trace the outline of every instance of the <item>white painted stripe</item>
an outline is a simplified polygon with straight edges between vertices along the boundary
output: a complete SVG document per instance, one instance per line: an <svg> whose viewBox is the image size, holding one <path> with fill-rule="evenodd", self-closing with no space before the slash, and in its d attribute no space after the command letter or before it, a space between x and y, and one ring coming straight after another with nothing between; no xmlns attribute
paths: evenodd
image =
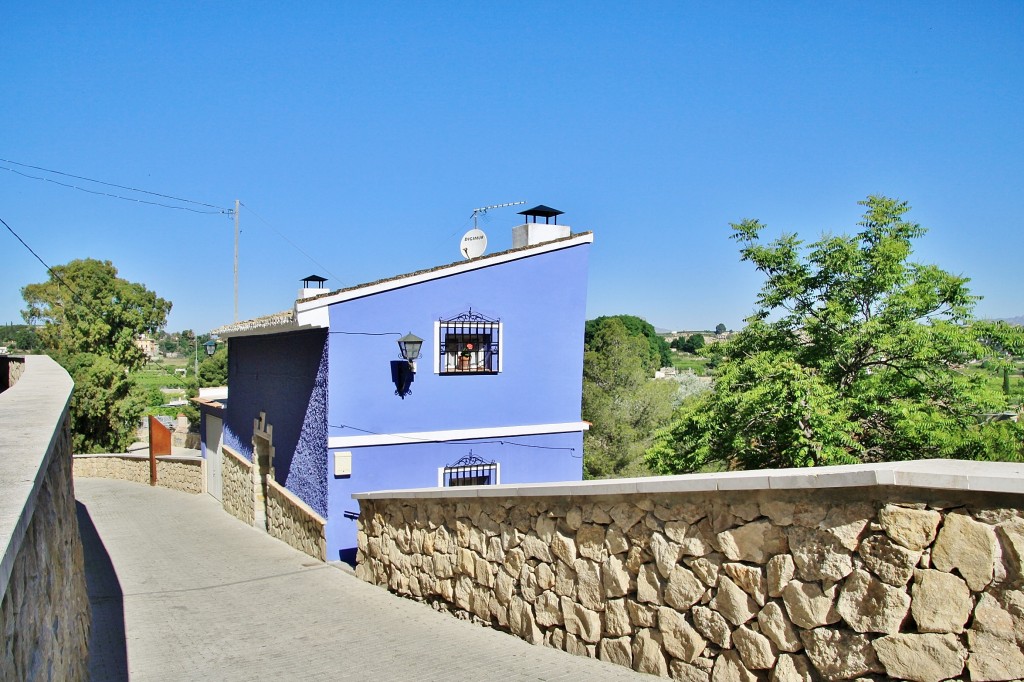
<svg viewBox="0 0 1024 682"><path fill-rule="evenodd" d="M553 433L567 433L587 431L590 423L583 421L566 423L517 426L494 427L437 431L411 432L391 434L348 436L329 436L328 447L332 449L401 444L413 444L417 442L469 440L483 439L506 438Z"/></svg>
<svg viewBox="0 0 1024 682"><path fill-rule="evenodd" d="M397 278L374 284L361 287L312 300L301 300L296 303L296 310L299 321L304 323L309 311L336 303L379 293L479 269L593 242L593 233L586 233L570 239L540 244L532 248L513 251L505 254L479 258L454 264L417 275Z"/></svg>

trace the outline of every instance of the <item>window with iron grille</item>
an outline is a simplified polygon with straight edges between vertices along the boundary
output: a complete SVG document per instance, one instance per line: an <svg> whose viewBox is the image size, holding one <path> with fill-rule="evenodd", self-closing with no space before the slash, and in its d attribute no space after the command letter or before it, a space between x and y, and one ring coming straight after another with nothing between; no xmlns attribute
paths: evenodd
<svg viewBox="0 0 1024 682"><path fill-rule="evenodd" d="M492 374L500 372L502 368L501 344L502 328L500 320L491 319L470 310L450 319L440 319L435 326L438 352L435 358L435 371L440 374Z"/></svg>
<svg viewBox="0 0 1024 682"><path fill-rule="evenodd" d="M447 465L439 470L439 487L451 487L485 485L495 485L499 483L500 467L496 462L488 462L471 453L452 464Z"/></svg>

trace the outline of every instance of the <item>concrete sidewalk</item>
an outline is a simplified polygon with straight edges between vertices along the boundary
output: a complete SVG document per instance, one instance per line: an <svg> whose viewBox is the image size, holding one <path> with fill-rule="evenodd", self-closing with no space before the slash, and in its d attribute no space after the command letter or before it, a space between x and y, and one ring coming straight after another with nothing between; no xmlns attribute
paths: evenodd
<svg viewBox="0 0 1024 682"><path fill-rule="evenodd" d="M93 618L90 668L93 680L287 680L320 679L386 680L628 680L653 679L616 666L528 644L508 634L464 622L362 582L337 568L314 560L226 515L213 498L121 481L78 478L75 484Z"/></svg>

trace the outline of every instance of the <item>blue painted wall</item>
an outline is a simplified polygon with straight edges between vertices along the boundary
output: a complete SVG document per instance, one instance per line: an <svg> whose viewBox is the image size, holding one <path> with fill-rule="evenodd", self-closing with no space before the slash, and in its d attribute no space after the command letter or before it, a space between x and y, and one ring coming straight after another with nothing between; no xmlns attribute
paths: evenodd
<svg viewBox="0 0 1024 682"><path fill-rule="evenodd" d="M345 450L352 453L352 477L329 477L329 523L327 527L327 554L329 559L353 559L356 545L356 521L344 518L343 511L358 511L358 503L350 497L354 493L375 490L432 487L437 486L438 468L451 464L470 452L484 460L501 462L501 483L525 483L581 480L582 475L582 434L577 432L508 438L505 445L494 443L494 439L353 448Z"/></svg>
<svg viewBox="0 0 1024 682"><path fill-rule="evenodd" d="M580 245L331 305L329 309L331 370L328 400L328 424L331 437L476 428L495 428L580 421L588 246ZM356 543L356 522L343 518L342 512L359 509L350 494L372 490L436 486L438 469L470 453L501 463L501 483L581 480L582 476L582 432L491 438L539 448L466 441L441 444L422 443L342 449L352 452L352 477L335 478L329 464L329 492L328 557L351 557ZM440 375L433 372L434 354L439 353L433 323L470 310L502 322L503 369L498 375ZM389 363L398 357L397 335L411 331L425 340L411 394L403 400L396 396ZM396 335L371 336L390 332Z"/></svg>
<svg viewBox="0 0 1024 682"><path fill-rule="evenodd" d="M328 411L331 435L363 435L358 429L382 433L571 422L580 420L588 248L585 244L336 304L330 306L330 354L332 367ZM433 356L438 350L434 337L434 324L437 319L453 317L470 309L492 318L500 318L503 325L503 371L497 375L434 375ZM404 333L411 331L426 340L410 396L399 400L390 379L390 362L398 357L397 336L360 336L341 332Z"/></svg>
<svg viewBox="0 0 1024 682"><path fill-rule="evenodd" d="M225 411L223 443L252 460L253 421L265 411L267 423L273 426L275 480L282 483L323 516L327 514L326 457L327 438L326 407L328 363L327 330L312 330L273 335L230 338L228 346L228 378L231 396Z"/></svg>

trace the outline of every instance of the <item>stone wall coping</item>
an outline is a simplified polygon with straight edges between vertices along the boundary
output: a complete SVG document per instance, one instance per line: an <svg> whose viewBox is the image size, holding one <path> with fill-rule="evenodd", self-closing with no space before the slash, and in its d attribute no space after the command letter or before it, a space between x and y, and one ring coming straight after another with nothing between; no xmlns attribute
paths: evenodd
<svg viewBox="0 0 1024 682"><path fill-rule="evenodd" d="M36 499L62 431L62 427L73 388L73 382L68 374L57 362L44 355L25 356L25 371L18 382L0 394L0 552L0 595L6 593L15 560L33 515Z"/></svg>
<svg viewBox="0 0 1024 682"><path fill-rule="evenodd" d="M1019 494L1024 495L1024 464L1018 463L929 459L903 462L804 468L763 470L604 480L565 482L372 491L352 494L352 499L365 500L401 498L567 497L694 492L779 490L799 490L831 488L878 487L900 487Z"/></svg>
<svg viewBox="0 0 1024 682"><path fill-rule="evenodd" d="M79 454L73 455L73 459L90 459L111 458L147 461L149 460L149 454L138 454L133 452L131 453L115 453L93 454ZM155 457L158 461L181 462L191 464L200 464L203 458L201 456L181 455L159 455Z"/></svg>
<svg viewBox="0 0 1024 682"><path fill-rule="evenodd" d="M221 448L222 452L234 459L240 464L250 468L252 467L252 462L251 462L243 456L229 447L222 444Z"/></svg>
<svg viewBox="0 0 1024 682"><path fill-rule="evenodd" d="M300 509L313 520L322 526L326 526L326 520L322 517L308 505L283 485L274 480L268 476L267 481L268 486L272 487L290 502Z"/></svg>

